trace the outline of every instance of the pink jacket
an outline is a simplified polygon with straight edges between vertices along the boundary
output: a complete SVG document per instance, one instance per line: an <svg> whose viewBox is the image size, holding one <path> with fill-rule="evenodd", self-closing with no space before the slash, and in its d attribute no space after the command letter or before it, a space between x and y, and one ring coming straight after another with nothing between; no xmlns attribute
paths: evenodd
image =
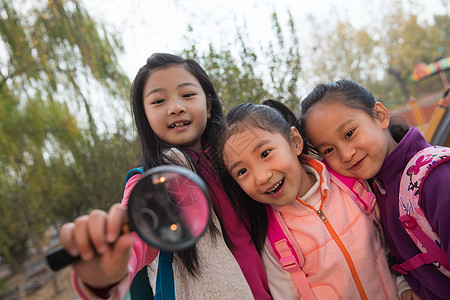
<svg viewBox="0 0 450 300"><path fill-rule="evenodd" d="M129 273L121 282L122 284L117 285L109 292L110 298L108 299L122 299L128 291L132 281L137 272L144 266L150 264L155 259L159 252L159 250L150 246L144 242L141 241L136 234L137 241L133 247L132 255L130 258L128 267ZM73 272L73 281L74 287L78 294L84 299L100 299L93 294L91 290L85 286ZM124 192L122 205L127 205L129 196L133 188L142 176L143 175L134 175L127 183L127 187Z"/></svg>
<svg viewBox="0 0 450 300"><path fill-rule="evenodd" d="M333 181L322 163L308 157L302 163L308 172L316 171L321 195L329 195L322 198L321 207L313 207L300 198L292 204L284 207L276 207L285 223L283 225L285 231L289 231L295 239L294 246L303 253L305 260L303 268L316 299L352 299L356 298L377 299L398 299L396 284L393 276L389 270L386 253L381 241L379 233L372 218L364 213L346 193ZM325 217L320 218L317 212L320 208ZM271 287L271 276L267 278Z"/></svg>

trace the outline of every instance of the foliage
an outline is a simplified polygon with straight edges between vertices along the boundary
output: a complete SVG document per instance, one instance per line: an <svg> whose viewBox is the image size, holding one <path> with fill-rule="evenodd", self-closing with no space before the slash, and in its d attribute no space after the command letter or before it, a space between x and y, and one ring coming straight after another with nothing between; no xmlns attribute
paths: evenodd
<svg viewBox="0 0 450 300"><path fill-rule="evenodd" d="M269 42L265 55L268 61L267 63L269 70L270 79L269 84L269 89L274 94L274 98L282 101L295 112L298 112L301 98L299 97L298 84L300 83L301 63L300 46L292 14L288 10L288 21L287 23L289 34L285 36L277 14L274 12L272 15L272 26L275 33L276 44Z"/></svg>
<svg viewBox="0 0 450 300"><path fill-rule="evenodd" d="M334 81L343 78L348 77L357 82L366 82L374 80L374 73L370 71L375 68L379 62L374 56L377 49L377 43L366 29L357 29L349 22L339 21L333 29L325 33L325 34L319 30L313 32L314 50L312 72L316 75L323 81ZM321 28L314 18L310 17L310 22L314 23L313 27Z"/></svg>
<svg viewBox="0 0 450 300"><path fill-rule="evenodd" d="M415 65L420 62L425 62L430 63L440 56L438 50L440 42L439 39L439 29L435 26L427 24L418 24L418 16L406 12L401 5L401 2L397 1L395 10L384 18L385 27L382 33L383 38L381 40L385 55L388 59L386 69L388 74L394 78L398 84L404 100L408 100L411 95L412 84L407 81Z"/></svg>
<svg viewBox="0 0 450 300"><path fill-rule="evenodd" d="M120 42L115 36L106 32L101 25L96 23L76 0L50 0L44 5L29 1L22 3L6 0L1 0L0 5L0 47L5 50L0 53L1 66L0 71L0 167L1 171L0 182L1 195L0 202L0 253L3 258L19 266L25 257L26 242L31 235L40 236L49 225L70 220L93 207L105 207L116 201L123 186L113 186L109 180L120 183L119 176L123 179L126 162L136 154L125 150L130 146L135 147L127 138L125 113L112 115L109 119L102 119L108 107L124 107L123 102L127 95L130 83L118 66L116 54L122 50ZM93 95L99 90L108 97L108 106L97 105L102 112L93 110L94 105L102 102ZM107 129L106 124L113 124L115 129ZM106 127L103 131L99 131L99 125Z"/></svg>
<svg viewBox="0 0 450 300"><path fill-rule="evenodd" d="M202 54L198 54L196 48L193 46L189 49L185 51L186 56L197 60L205 69L212 80L222 104L223 109L227 111L239 103L244 102L258 102L267 94L263 87L263 82L255 73L253 67L255 63L256 55L242 52L241 57L245 62L241 65L235 60L229 50L224 50L217 52L211 44L208 50L208 52ZM254 60L250 64L248 60Z"/></svg>
<svg viewBox="0 0 450 300"><path fill-rule="evenodd" d="M314 51L311 55L312 67L312 74L308 74L308 78L314 78L315 83L332 81L342 78L349 78L358 82L367 87L378 97L384 99L384 103L390 106L402 102L419 93L418 84L408 81L415 65L420 62L430 63L440 58L450 55L449 49L450 41L449 37L450 19L448 15L434 16L434 23L419 22L419 16L406 9L401 0L394 1L387 12L380 12L381 24L374 16L372 22L358 30L348 21L339 20L335 26L330 26L328 22L320 25L315 18L310 17L310 22L315 30L313 34L313 43ZM435 90L443 85L438 79L432 82L422 84L422 90Z"/></svg>
<svg viewBox="0 0 450 300"><path fill-rule="evenodd" d="M77 0L50 0L42 4L32 1L0 0L0 195L0 256L19 267L26 255L26 243L31 234L38 236L50 225L69 221L95 207L106 209L114 202L119 201L123 186L124 173L136 160L140 148L130 124L129 105L123 102L128 96L130 83L118 65L117 56L123 49L120 40L91 18ZM225 111L242 102L258 102L267 98L279 99L297 113L301 98L299 88L311 88L319 82L350 78L366 86L388 106L401 102L422 90L433 90L440 87L436 80L425 80L419 85L407 80L417 62L429 63L450 53L450 17L445 14L434 17L434 22L419 22L419 15L405 9L401 1L395 1L393 7L386 13L379 13L381 23L376 20L358 29L347 20L339 20L334 25L327 20L322 24L312 18L312 53L306 53L307 40L301 44L291 12L287 10L287 22L283 23L275 11L271 16L272 34L256 48L252 47L245 25L237 28L236 38L227 45L218 47L211 44L204 52L196 49L197 41L190 41L188 47L180 52L185 56L196 59L208 71L218 92Z"/></svg>
<svg viewBox="0 0 450 300"><path fill-rule="evenodd" d="M191 46L183 51L186 56L197 60L207 71L212 80L221 100L225 112L240 103L245 102L258 103L265 99L270 98L282 101L294 111L298 110L300 99L298 92L299 77L301 69L300 63L301 61L299 41L297 37L294 22L288 10L289 18L288 22L289 36L285 35L276 13L272 14L272 26L277 44L260 45L263 53L260 57L248 44L249 39L245 26L241 29L237 29L237 35L234 45L238 52L237 59L230 50L218 50L211 44L206 52L200 53L197 49L193 40ZM268 66L268 73L263 71L260 66Z"/></svg>

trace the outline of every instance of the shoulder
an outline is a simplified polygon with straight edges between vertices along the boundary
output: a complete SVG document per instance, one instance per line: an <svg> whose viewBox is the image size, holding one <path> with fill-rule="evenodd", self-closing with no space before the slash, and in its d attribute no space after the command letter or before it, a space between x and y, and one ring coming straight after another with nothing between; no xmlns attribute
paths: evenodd
<svg viewBox="0 0 450 300"><path fill-rule="evenodd" d="M420 192L420 207L424 209L425 213L430 220L437 216L443 214L447 215L450 210L450 186L449 182L450 174L450 158L444 161L442 160L431 168L422 182Z"/></svg>
<svg viewBox="0 0 450 300"><path fill-rule="evenodd" d="M421 180L423 187L431 183L434 185L440 182L447 184L450 173L450 148L435 146L431 146L418 151L409 162L405 170L404 175L412 177L414 179Z"/></svg>
<svg viewBox="0 0 450 300"><path fill-rule="evenodd" d="M192 164L188 156L180 150L177 148L173 147L164 151L164 153L171 161L172 162L167 161L167 163L172 163L186 168L192 170L190 171L195 171L195 167Z"/></svg>
<svg viewBox="0 0 450 300"><path fill-rule="evenodd" d="M424 179L421 190L421 195L426 197L430 202L432 198L437 202L439 199L450 198L450 186L449 182L450 174L450 159L437 165L430 170ZM450 201L449 204L450 207Z"/></svg>

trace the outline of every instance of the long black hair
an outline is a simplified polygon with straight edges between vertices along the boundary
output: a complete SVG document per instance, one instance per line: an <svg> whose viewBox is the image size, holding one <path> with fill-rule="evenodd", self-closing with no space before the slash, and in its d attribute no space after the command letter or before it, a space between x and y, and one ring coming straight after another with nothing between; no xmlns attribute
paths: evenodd
<svg viewBox="0 0 450 300"><path fill-rule="evenodd" d="M233 135L241 132L249 128L259 128L271 132L275 132L279 133L289 141L291 136L291 127L294 126L299 129L299 123L295 115L289 108L279 101L269 99L262 102L262 105L251 103L246 103L240 104L229 111L226 117L227 125L227 130L224 135L223 141L220 145L221 154L223 153L224 145L229 138ZM235 205L238 209L241 218L248 220L248 229L258 252L261 253L267 235L268 217L265 204L256 201L247 195L227 171L223 175L222 180L228 188L228 192ZM302 152L307 153L306 145Z"/></svg>
<svg viewBox="0 0 450 300"><path fill-rule="evenodd" d="M217 158L217 147L218 139L225 128L225 121L220 102L211 80L201 66L195 61L191 59L185 59L179 56L165 53L154 53L147 60L145 65L141 67L132 83L131 90L132 109L142 150L142 156L140 164L146 170L164 164L179 164L179 160L166 153L169 148L177 148L194 168L198 171L194 160L188 154L187 149L169 144L157 137L149 123L144 109L143 98L144 88L147 81L153 71L175 65L181 66L195 77L199 82L206 96L206 100L211 108L211 115L208 119L206 127L202 135L202 144L204 148L209 147L211 156ZM195 276L199 269L197 252L195 245L194 247L176 253L184 265L191 275ZM211 234L217 233L217 229L211 222L210 227ZM225 241L230 241L224 230L223 233ZM214 163L218 159L210 159ZM215 164L216 169L220 169L217 164ZM218 219L222 227L222 220Z"/></svg>
<svg viewBox="0 0 450 300"><path fill-rule="evenodd" d="M375 119L376 115L373 109L377 101L373 94L369 90L353 81L347 79L343 79L338 81L317 85L301 103L301 112L300 123L303 125L311 109L317 104L328 101L339 101L351 108L362 110ZM395 141L398 142L402 139L409 129L406 123L395 117L391 117L388 129ZM307 140L308 138L305 132L303 130L300 134Z"/></svg>
<svg viewBox="0 0 450 300"><path fill-rule="evenodd" d="M148 58L147 62L138 72L132 84L131 93L132 105L133 113L142 149L142 163L145 170L173 160L164 153L168 148L174 147L156 136L148 121L145 111L143 101L143 93L145 85L152 72L152 71L174 65L178 65L184 68L198 80L206 96L206 100L211 106L211 115L207 122L206 128L202 135L202 145L211 147L212 152L216 152L216 140L225 127L224 115L221 107L220 102L211 80L207 74L197 62L191 59L185 59L179 56L165 53L154 53Z"/></svg>

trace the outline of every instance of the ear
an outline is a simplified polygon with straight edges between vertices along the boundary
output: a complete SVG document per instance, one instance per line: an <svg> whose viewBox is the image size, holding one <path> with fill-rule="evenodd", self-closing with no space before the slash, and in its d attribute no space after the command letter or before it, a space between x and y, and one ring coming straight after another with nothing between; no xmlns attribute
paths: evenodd
<svg viewBox="0 0 450 300"><path fill-rule="evenodd" d="M303 149L303 140L299 132L295 126L291 126L290 132L291 134L291 140L296 152L297 156L298 156L302 153Z"/></svg>
<svg viewBox="0 0 450 300"><path fill-rule="evenodd" d="M209 119L211 117L212 101L207 99L206 101L207 107L207 118Z"/></svg>
<svg viewBox="0 0 450 300"><path fill-rule="evenodd" d="M376 102L376 103L373 109L374 109L375 113L377 118L380 123L383 130L388 128L389 126L390 120L390 116L389 112L380 102Z"/></svg>

